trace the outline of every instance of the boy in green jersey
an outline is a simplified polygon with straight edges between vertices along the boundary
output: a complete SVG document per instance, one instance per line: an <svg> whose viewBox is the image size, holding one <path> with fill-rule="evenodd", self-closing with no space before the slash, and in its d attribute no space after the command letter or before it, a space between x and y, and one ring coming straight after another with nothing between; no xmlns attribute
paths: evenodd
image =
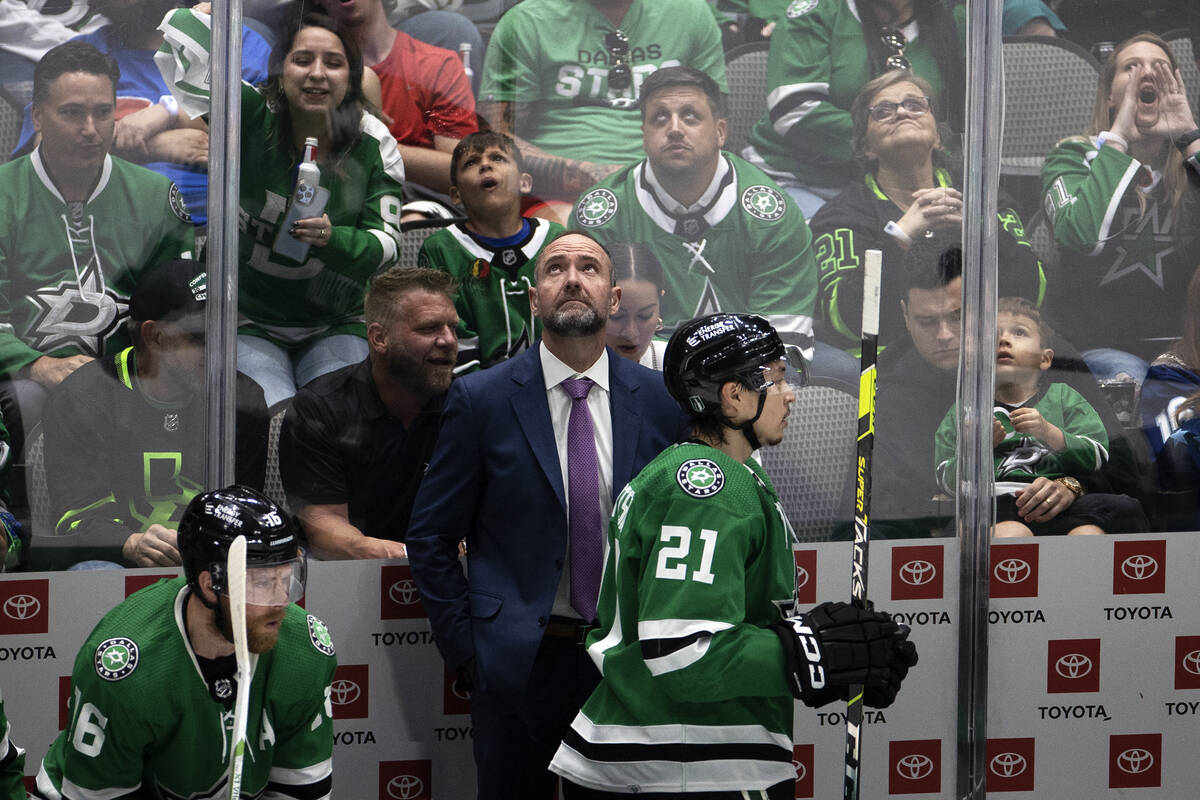
<svg viewBox="0 0 1200 800"><path fill-rule="evenodd" d="M427 237L418 255L418 265L451 273L459 284L454 301L460 320L458 331L459 345L457 374L487 367L520 353L541 338L541 322L532 316L528 300L529 289L534 285L535 262L544 245L565 229L556 222L521 216L521 199L533 186L514 140L506 134L488 131L469 134L456 145L451 158L451 198L466 209L467 218Z"/></svg>

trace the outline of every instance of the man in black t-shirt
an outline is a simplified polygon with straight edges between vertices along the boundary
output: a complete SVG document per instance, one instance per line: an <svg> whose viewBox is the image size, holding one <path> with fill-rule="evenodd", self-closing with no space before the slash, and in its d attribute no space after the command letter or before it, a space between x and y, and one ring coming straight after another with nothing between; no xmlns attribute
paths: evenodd
<svg viewBox="0 0 1200 800"><path fill-rule="evenodd" d="M297 512L314 554L323 559L402 557L412 503L436 439L442 405L456 363L458 318L453 301L456 283L448 274L436 270L395 268L374 278L364 303L370 352L366 361L320 376L298 392L284 420L280 445L281 474L292 510Z"/></svg>

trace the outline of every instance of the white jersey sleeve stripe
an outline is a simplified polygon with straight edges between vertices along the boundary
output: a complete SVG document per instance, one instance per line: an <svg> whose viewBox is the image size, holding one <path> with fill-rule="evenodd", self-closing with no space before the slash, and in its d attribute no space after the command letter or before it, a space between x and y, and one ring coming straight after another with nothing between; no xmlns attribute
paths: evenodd
<svg viewBox="0 0 1200 800"><path fill-rule="evenodd" d="M638 636L642 640L678 639L700 633L714 634L733 627L733 623L721 621L684 619L663 619L659 620L643 620L638 622Z"/></svg>
<svg viewBox="0 0 1200 800"><path fill-rule="evenodd" d="M768 108L773 108L788 97L796 94L805 93L818 94L828 96L829 92L829 85L826 81L816 83L804 83L790 84L777 87L768 94L767 101Z"/></svg>
<svg viewBox="0 0 1200 800"><path fill-rule="evenodd" d="M674 724L642 726L637 725L597 724L581 711L572 723L572 728L586 740L597 744L622 743L654 745L675 743L682 741L699 744L718 744L735 743L772 745L791 750L791 738L781 733L774 733L758 725L708 725Z"/></svg>
<svg viewBox="0 0 1200 800"><path fill-rule="evenodd" d="M372 229L368 232L372 234L380 241L383 251L383 255L380 261L379 268L382 268L394 262L398 257L398 248L397 243L393 237L381 230Z"/></svg>
<svg viewBox="0 0 1200 800"><path fill-rule="evenodd" d="M711 636L702 635L695 641L682 648L660 656L644 658L645 663L651 674L655 677L671 672L683 669L700 660L706 653L711 643Z"/></svg>
<svg viewBox="0 0 1200 800"><path fill-rule="evenodd" d="M311 766L300 768L286 768L274 766L270 769L269 778L271 782L293 785L300 785L314 783L332 775L332 759L327 759Z"/></svg>

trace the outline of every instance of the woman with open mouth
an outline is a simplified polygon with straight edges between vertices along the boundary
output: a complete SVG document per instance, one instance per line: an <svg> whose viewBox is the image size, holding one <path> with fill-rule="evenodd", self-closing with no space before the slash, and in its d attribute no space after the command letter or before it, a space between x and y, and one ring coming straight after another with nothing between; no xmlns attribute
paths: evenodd
<svg viewBox="0 0 1200 800"><path fill-rule="evenodd" d="M285 39L272 53L268 81L262 87L242 86L238 367L262 386L268 405L274 412L302 386L322 374L362 361L368 353L362 301L369 277L395 263L399 250L399 217L404 169L396 143L384 124L364 108L362 56L352 37L327 16L311 12L296 20ZM207 114L208 27L202 17L209 7L203 3L194 8L171 11L161 27L167 43L156 59L168 84L188 113ZM299 164L308 154L308 139L317 140L315 162L321 174L316 188L298 181Z"/></svg>
<svg viewBox="0 0 1200 800"><path fill-rule="evenodd" d="M1058 278L1051 277L1050 307L1062 335L1083 350L1085 361L1099 380L1131 380L1140 385L1145 376L1148 362L1180 335L1188 284L1200 260L1196 215L1200 207L1200 136L1176 62L1168 45L1155 34L1142 33L1118 45L1107 60L1099 83L1092 123L1087 134L1062 140L1047 157L1041 173L1045 207L1061 257Z"/></svg>

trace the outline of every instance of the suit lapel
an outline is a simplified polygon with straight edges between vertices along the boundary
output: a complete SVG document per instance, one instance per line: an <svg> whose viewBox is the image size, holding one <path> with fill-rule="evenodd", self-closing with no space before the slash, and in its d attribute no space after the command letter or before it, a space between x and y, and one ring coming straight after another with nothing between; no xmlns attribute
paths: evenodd
<svg viewBox="0 0 1200 800"><path fill-rule="evenodd" d="M565 493L540 361L540 348L535 344L518 357L520 364L515 366L512 377L517 387L510 400L517 420L542 470L554 491L562 508L566 508Z"/></svg>
<svg viewBox="0 0 1200 800"><path fill-rule="evenodd" d="M639 411L638 398L639 384L627 374L621 356L609 350L610 376L610 402L613 441L612 482L614 499L619 492L634 476L634 459L642 421Z"/></svg>

